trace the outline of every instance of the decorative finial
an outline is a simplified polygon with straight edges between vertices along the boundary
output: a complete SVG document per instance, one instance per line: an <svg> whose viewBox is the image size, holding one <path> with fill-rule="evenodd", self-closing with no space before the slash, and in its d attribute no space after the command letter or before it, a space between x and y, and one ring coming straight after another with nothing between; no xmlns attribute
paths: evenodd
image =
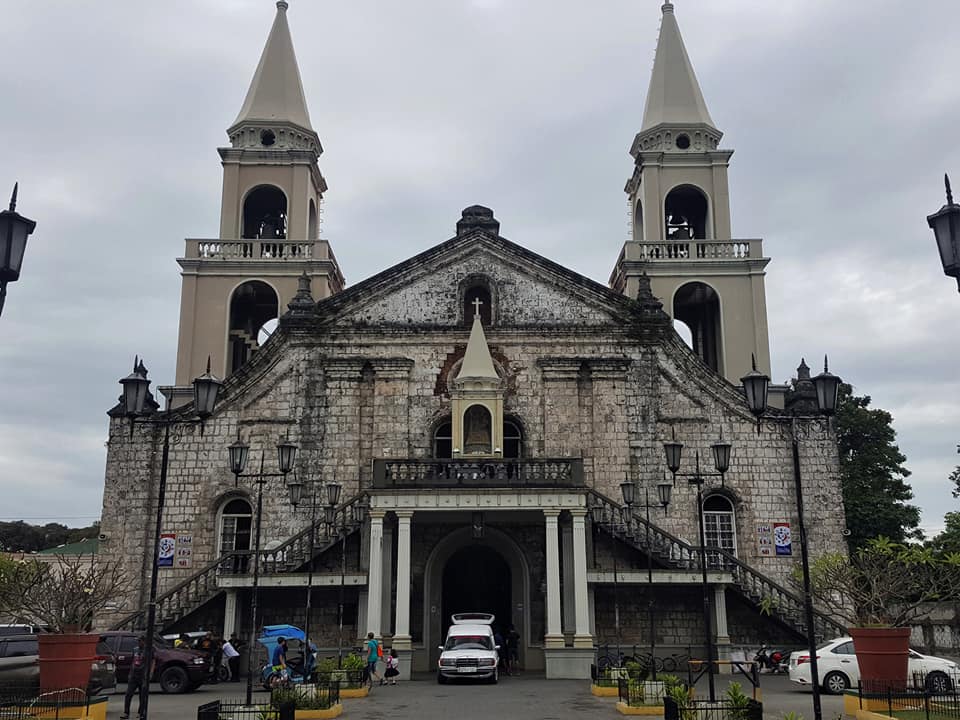
<svg viewBox="0 0 960 720"><path fill-rule="evenodd" d="M944 179L946 191L947 202L948 206L953 204L953 199L951 187L948 175L945 172ZM13 193L16 194L16 189Z"/></svg>
<svg viewBox="0 0 960 720"><path fill-rule="evenodd" d="M288 9L289 5L287 1L285 0L278 0L276 4L278 10L286 11Z"/></svg>
<svg viewBox="0 0 960 720"><path fill-rule="evenodd" d="M751 353L752 370L757 373L757 368L756 364L755 355L754 353Z"/></svg>
<svg viewBox="0 0 960 720"><path fill-rule="evenodd" d="M674 13L674 7L673 3L668 1L662 5L661 9L663 14L670 13Z"/></svg>
<svg viewBox="0 0 960 720"><path fill-rule="evenodd" d="M206 368L206 374L210 376L211 370L211 357L209 354L208 356Z"/></svg>
<svg viewBox="0 0 960 720"><path fill-rule="evenodd" d="M828 373L829 372L828 367L828 359L826 354L825 353L824 360L824 373Z"/></svg>
<svg viewBox="0 0 960 720"><path fill-rule="evenodd" d="M475 318L480 318L480 307L484 304L478 297L470 304L474 305L475 311Z"/></svg>
<svg viewBox="0 0 960 720"><path fill-rule="evenodd" d="M18 182L16 182L14 186L9 206L9 211L15 211L18 191Z"/></svg>

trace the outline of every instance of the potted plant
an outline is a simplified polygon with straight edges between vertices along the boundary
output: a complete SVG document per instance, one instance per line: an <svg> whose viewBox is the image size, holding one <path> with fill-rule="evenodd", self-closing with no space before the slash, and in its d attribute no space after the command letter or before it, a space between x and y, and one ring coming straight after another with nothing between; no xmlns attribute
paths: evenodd
<svg viewBox="0 0 960 720"><path fill-rule="evenodd" d="M956 595L960 573L960 554L938 556L929 548L900 544L880 536L851 554L831 553L821 556L811 566L811 590L816 604L847 623L853 640L863 686L876 688L903 687L907 682L910 627L910 621L919 615L921 603L946 599Z"/></svg>
<svg viewBox="0 0 960 720"><path fill-rule="evenodd" d="M88 633L96 613L132 588L118 563L99 562L92 556L57 556L50 563L32 559L0 564L0 612L20 621L46 626L50 632L38 635L41 691L75 688L87 689L99 635Z"/></svg>

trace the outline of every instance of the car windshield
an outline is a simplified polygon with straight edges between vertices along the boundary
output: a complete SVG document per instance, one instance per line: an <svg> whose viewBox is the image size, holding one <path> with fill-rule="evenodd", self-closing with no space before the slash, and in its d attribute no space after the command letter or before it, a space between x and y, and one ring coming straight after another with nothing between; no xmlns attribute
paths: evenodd
<svg viewBox="0 0 960 720"><path fill-rule="evenodd" d="M837 640L832 640L824 642L817 646L817 651L822 650L827 648L837 643Z"/></svg>
<svg viewBox="0 0 960 720"><path fill-rule="evenodd" d="M444 650L460 650L469 649L492 650L493 648L489 637L483 636L471 636L462 635L456 636L448 637Z"/></svg>

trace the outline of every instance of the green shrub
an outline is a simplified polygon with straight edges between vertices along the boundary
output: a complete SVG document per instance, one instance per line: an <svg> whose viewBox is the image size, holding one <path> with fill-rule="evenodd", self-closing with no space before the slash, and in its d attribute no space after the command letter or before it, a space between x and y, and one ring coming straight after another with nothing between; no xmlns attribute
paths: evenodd
<svg viewBox="0 0 960 720"><path fill-rule="evenodd" d="M741 684L737 682L731 682L726 692L727 703L730 709L728 720L747 720L750 699L743 691Z"/></svg>

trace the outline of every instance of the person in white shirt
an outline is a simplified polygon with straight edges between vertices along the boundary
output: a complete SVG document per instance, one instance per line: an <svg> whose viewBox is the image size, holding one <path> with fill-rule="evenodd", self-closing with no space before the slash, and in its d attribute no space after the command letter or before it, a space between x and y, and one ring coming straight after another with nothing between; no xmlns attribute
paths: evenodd
<svg viewBox="0 0 960 720"><path fill-rule="evenodd" d="M232 664L230 661L234 658L239 657L239 653L233 646L229 640L224 640L222 648L222 658L221 663L227 670L229 682L233 680Z"/></svg>

